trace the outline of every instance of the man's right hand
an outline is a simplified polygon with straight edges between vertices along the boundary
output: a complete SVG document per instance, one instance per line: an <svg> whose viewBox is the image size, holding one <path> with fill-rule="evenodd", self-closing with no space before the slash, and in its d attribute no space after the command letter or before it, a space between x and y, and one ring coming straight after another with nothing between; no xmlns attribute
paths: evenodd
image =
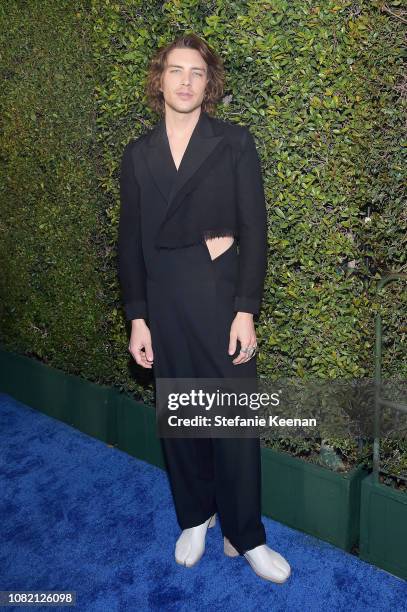
<svg viewBox="0 0 407 612"><path fill-rule="evenodd" d="M129 351L137 363L139 365L145 368L152 368L154 358L153 354L150 330L146 324L144 319L134 319L132 322L132 329L129 346Z"/></svg>

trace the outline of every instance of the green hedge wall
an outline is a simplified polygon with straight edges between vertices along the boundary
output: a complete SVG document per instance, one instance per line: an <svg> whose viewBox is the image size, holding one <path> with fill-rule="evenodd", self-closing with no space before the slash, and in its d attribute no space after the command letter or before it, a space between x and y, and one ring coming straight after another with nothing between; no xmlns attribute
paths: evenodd
<svg viewBox="0 0 407 612"><path fill-rule="evenodd" d="M1 6L1 71L5 85L1 98L1 198L0 253L1 259L0 302L1 344L94 381L117 385L149 402L153 400L152 373L133 364L127 351L129 330L123 314L116 269L116 250L119 204L118 166L124 145L158 120L147 106L144 85L149 58L157 47L190 30L204 37L223 57L227 75L225 95L216 113L220 118L251 126L262 162L269 221L269 263L262 314L257 326L260 377L359 378L374 376L374 315L380 307L384 326L384 377L406 377L406 292L404 283L392 284L378 299L375 294L377 279L389 271L406 272L406 243L405 168L402 143L406 86L402 71L403 39L402 2L326 0L320 3L305 0L250 2L175 0L167 2L131 0L66 1L11 2Z"/></svg>
<svg viewBox="0 0 407 612"><path fill-rule="evenodd" d="M0 240L1 275L0 300L1 342L7 348L31 355L56 367L99 381L109 376L111 355L105 308L107 289L104 285L104 270L107 260L102 228L106 224L104 196L98 181L98 167L101 155L97 139L97 109L95 95L97 79L92 48L92 21L79 2L31 2L3 3L1 9L1 70L3 83L0 112L2 119L0 150L2 158L0 188L1 215Z"/></svg>

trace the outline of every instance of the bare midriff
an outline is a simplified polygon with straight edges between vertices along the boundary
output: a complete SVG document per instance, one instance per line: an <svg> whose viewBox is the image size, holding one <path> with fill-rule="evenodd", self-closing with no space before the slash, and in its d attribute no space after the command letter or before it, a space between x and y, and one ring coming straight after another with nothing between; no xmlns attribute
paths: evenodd
<svg viewBox="0 0 407 612"><path fill-rule="evenodd" d="M234 240L234 236L225 236L223 237L217 237L208 239L205 241L211 258L212 260L219 256L229 248L233 244Z"/></svg>

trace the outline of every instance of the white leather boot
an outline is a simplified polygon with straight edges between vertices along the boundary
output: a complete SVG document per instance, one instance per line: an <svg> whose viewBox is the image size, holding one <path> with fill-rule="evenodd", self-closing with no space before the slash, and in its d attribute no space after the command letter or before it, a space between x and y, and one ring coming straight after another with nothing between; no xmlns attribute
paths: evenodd
<svg viewBox="0 0 407 612"><path fill-rule="evenodd" d="M216 523L216 513L200 525L183 530L176 543L175 552L175 558L178 563L186 567L191 567L199 561L205 550L205 539L208 526L209 527L213 527Z"/></svg>
<svg viewBox="0 0 407 612"><path fill-rule="evenodd" d="M277 583L283 583L290 577L291 571L290 566L283 556L271 549L266 544L262 544L244 553L243 555L249 563L252 568L257 575L267 580ZM233 546L228 539L224 536L224 551L227 556L232 557L239 556L239 552Z"/></svg>

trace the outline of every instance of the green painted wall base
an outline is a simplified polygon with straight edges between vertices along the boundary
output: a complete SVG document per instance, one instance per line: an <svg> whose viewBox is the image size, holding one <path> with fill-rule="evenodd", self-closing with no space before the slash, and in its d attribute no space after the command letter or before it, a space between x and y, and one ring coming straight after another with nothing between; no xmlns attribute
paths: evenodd
<svg viewBox="0 0 407 612"><path fill-rule="evenodd" d="M137 403L129 396L121 394L117 402L117 437L116 446L120 449L132 455L160 468L165 470L165 462L160 439L156 435L156 416L155 407L140 403Z"/></svg>
<svg viewBox="0 0 407 612"><path fill-rule="evenodd" d="M94 437L111 444L116 443L116 423L114 406L110 400L113 390L109 387L98 385L48 366L34 359L0 350L0 391L9 394L16 399L50 416L58 419Z"/></svg>
<svg viewBox="0 0 407 612"><path fill-rule="evenodd" d="M407 493L395 490L390 487L375 481L374 475L372 474L362 482L361 501L361 522L360 545L360 558L406 580L407 580Z"/></svg>
<svg viewBox="0 0 407 612"><path fill-rule="evenodd" d="M282 523L322 539L348 551L358 543L359 531L360 497L361 482L368 474L360 465L347 474L340 474L264 446L262 452L262 506L265 514Z"/></svg>

